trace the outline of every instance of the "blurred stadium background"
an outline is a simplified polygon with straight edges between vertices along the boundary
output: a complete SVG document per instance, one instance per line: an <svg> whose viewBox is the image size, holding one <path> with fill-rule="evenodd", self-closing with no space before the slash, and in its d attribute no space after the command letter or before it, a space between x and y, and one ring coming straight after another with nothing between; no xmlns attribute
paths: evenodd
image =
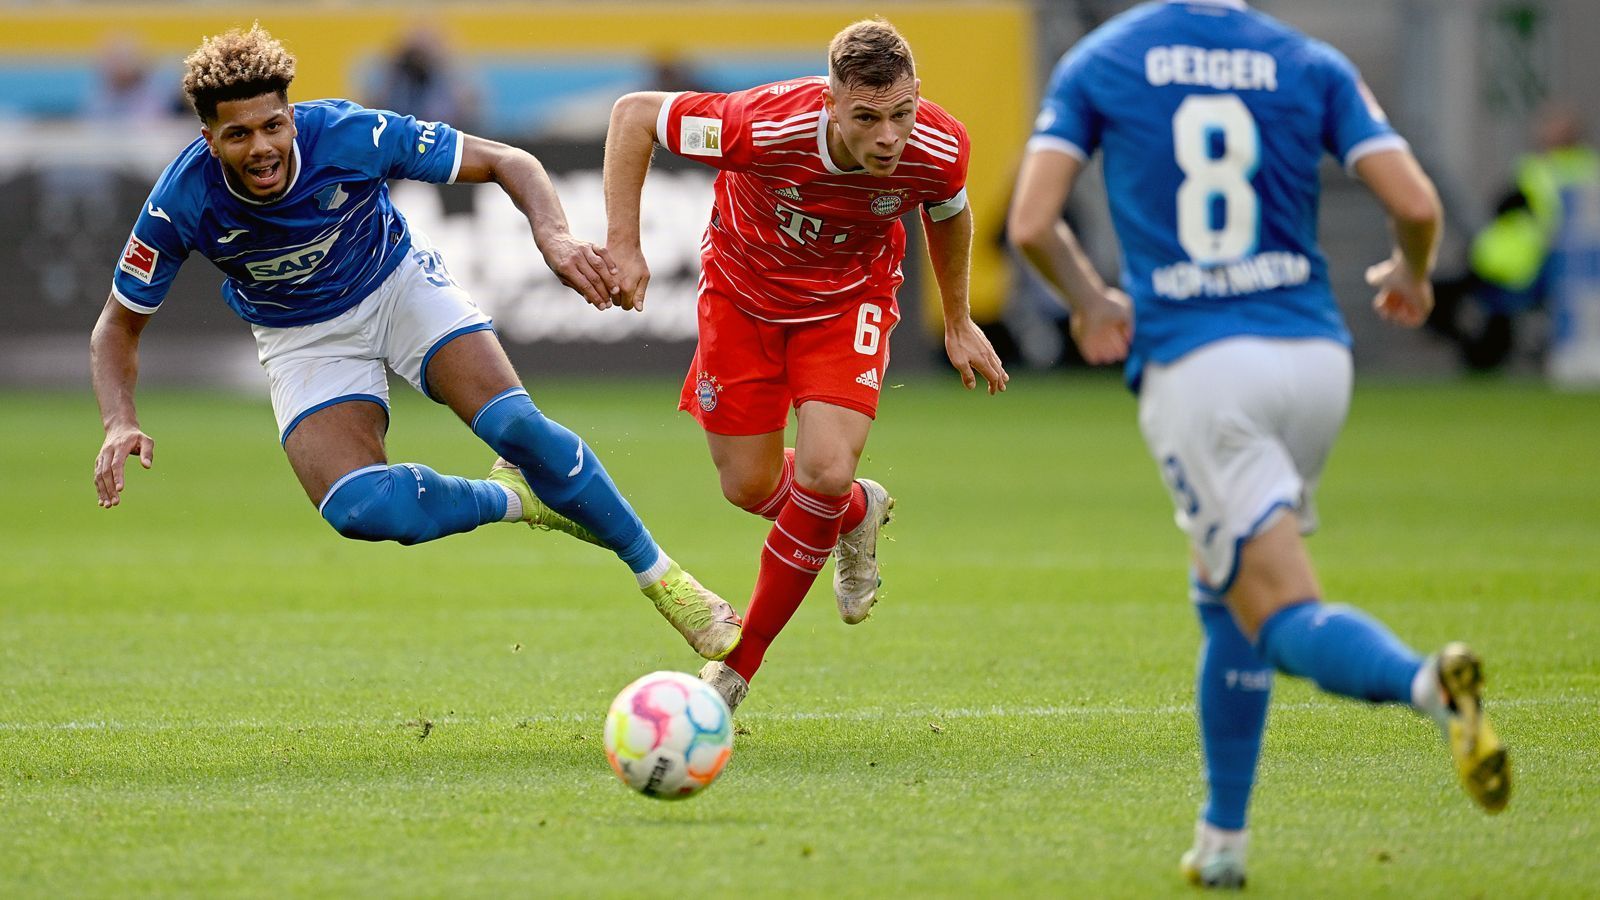
<svg viewBox="0 0 1600 900"><path fill-rule="evenodd" d="M88 330L105 299L116 254L156 174L197 131L176 92L181 60L202 36L259 19L301 57L292 100L336 95L452 123L533 150L554 174L576 231L604 235L599 181L603 133L611 101L626 91L658 87L728 90L821 70L825 42L842 24L867 14L883 14L904 30L915 47L925 92L968 123L975 148L969 186L980 232L974 265L974 316L993 330L1015 366L1071 365L1058 313L1006 252L1000 230L1012 177L1042 85L1055 61L1083 32L1132 4L1115 0L880 3L434 3L427 7L341 2L255 6L210 2L0 2L0 220L0 385L86 385ZM1600 120L1600 8L1589 0L1264 0L1256 5L1345 50L1440 185L1451 226L1440 264L1446 276L1462 267L1469 235L1489 219L1542 105L1565 98L1591 122ZM596 314L559 286L544 268L514 210L496 189L396 184L397 205L442 246L455 274L494 315L521 368L542 373L679 372L690 353L698 238L709 211L711 170L663 158L645 193L645 246L656 274L649 315ZM1329 162L1322 237L1357 343L1362 372L1443 375L1458 366L1456 352L1435 336L1383 328L1366 312L1361 272L1388 248L1377 206ZM144 352L143 382L254 386L261 383L247 330L218 299L216 270L198 263L186 267ZM926 278L912 276L902 300L912 324L900 331L896 365L903 371L942 365L936 344L937 303ZM1105 271L1115 271L1116 255L1098 179L1091 179L1070 214ZM1598 306L1595 226L1578 242L1590 269L1576 281L1590 309ZM1541 318L1512 362L1526 371L1539 366L1552 328ZM1590 311L1576 330L1600 332L1600 312Z"/></svg>

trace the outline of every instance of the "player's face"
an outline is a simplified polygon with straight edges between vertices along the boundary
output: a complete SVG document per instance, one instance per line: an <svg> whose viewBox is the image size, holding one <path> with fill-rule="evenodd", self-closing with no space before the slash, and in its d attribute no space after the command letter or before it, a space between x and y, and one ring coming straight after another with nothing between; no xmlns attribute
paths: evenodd
<svg viewBox="0 0 1600 900"><path fill-rule="evenodd" d="M290 183L293 142L296 134L291 105L274 92L255 97L218 103L216 120L207 123L201 130L212 155L220 160L230 181L257 199L270 199L282 193Z"/></svg>
<svg viewBox="0 0 1600 900"><path fill-rule="evenodd" d="M908 75L886 87L831 84L825 92L834 134L851 161L876 177L893 174L914 125L921 81Z"/></svg>

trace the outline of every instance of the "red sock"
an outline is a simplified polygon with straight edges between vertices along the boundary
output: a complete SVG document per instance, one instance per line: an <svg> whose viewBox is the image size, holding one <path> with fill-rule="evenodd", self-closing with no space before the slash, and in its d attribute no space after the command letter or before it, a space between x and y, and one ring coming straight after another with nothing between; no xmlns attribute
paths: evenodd
<svg viewBox="0 0 1600 900"><path fill-rule="evenodd" d="M827 496L793 483L790 500L779 513L761 554L758 577L749 609L744 618L742 640L726 660L727 664L747 680L755 674L769 645L788 622L817 577L839 536L842 518L850 503L849 495Z"/></svg>
<svg viewBox="0 0 1600 900"><path fill-rule="evenodd" d="M746 507L747 511L772 521L776 520L780 512L788 502L793 490L794 451L791 447L784 450L784 461L778 486L767 498L752 506ZM853 482L849 498L849 505L841 521L841 533L851 531L862 522L866 514L866 492L859 482Z"/></svg>

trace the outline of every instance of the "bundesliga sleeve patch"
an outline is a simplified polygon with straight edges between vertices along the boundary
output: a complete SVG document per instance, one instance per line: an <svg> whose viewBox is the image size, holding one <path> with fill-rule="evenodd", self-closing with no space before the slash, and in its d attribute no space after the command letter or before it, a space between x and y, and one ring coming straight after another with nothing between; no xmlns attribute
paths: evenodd
<svg viewBox="0 0 1600 900"><path fill-rule="evenodd" d="M146 244L135 235L131 235L119 265L119 269L139 279L146 284L151 283L159 255L159 251Z"/></svg>
<svg viewBox="0 0 1600 900"><path fill-rule="evenodd" d="M680 130L679 151L681 155L722 157L721 137L722 119L714 118L685 116L681 119Z"/></svg>

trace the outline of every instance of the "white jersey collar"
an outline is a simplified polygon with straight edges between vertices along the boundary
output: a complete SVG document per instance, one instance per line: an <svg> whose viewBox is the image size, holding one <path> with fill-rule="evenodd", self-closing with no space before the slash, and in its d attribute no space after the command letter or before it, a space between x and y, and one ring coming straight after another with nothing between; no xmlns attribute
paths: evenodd
<svg viewBox="0 0 1600 900"><path fill-rule="evenodd" d="M246 203L257 206L263 206L273 204L287 197L293 189L302 173L303 168L297 137L292 144L292 162L294 170L289 183L281 194L269 200L258 200L240 193L233 186L230 180L225 166L222 166L224 185L233 196ZM218 163L222 165L219 158Z"/></svg>

